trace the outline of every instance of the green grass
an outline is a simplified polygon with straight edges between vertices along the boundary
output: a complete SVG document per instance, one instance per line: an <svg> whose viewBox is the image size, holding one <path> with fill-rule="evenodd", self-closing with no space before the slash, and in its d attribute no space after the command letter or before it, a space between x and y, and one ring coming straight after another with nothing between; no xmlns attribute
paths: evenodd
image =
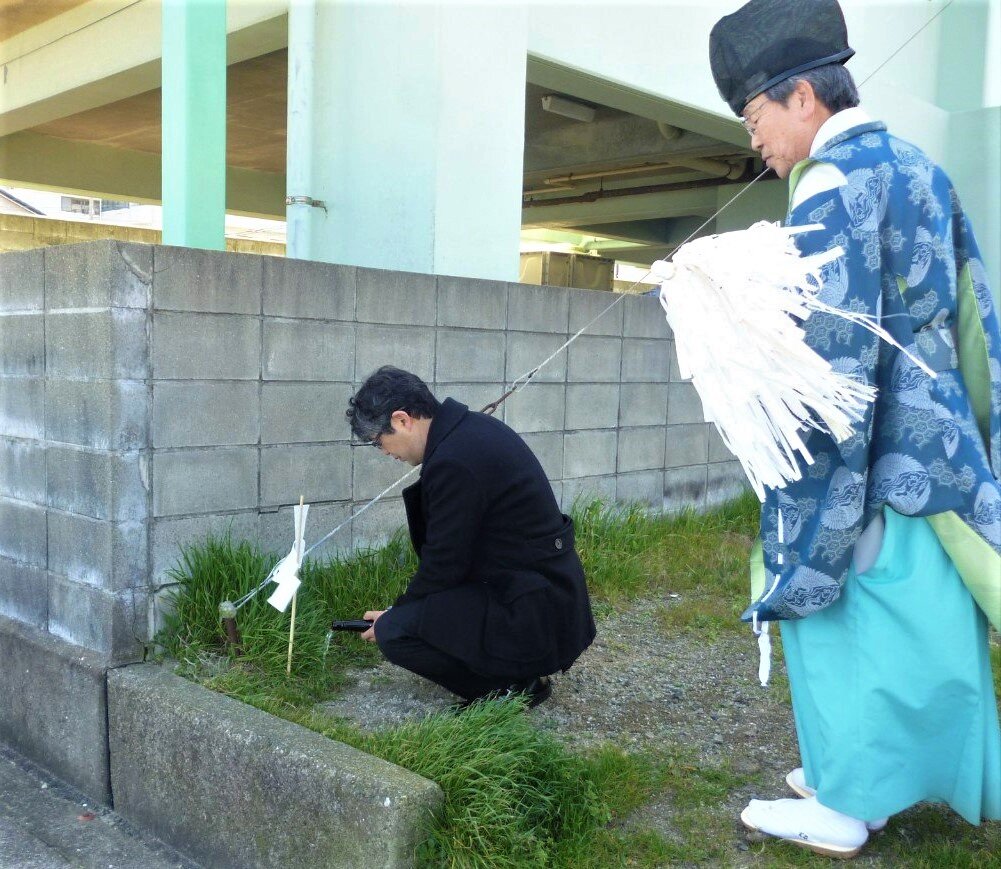
<svg viewBox="0 0 1001 869"><path fill-rule="evenodd" d="M418 853L419 865L430 867L558 867L588 869L690 865L807 866L821 863L810 853L773 841L737 854L736 843L742 840L727 799L750 780L733 772L727 764L703 765L682 747L664 745L657 756L627 753L614 746L576 753L557 738L536 728L514 703L484 705L462 715L439 714L389 730L369 734L318 711L317 702L330 698L342 683L347 666L377 662L378 650L352 636L336 635L327 647L327 624L331 618L353 618L392 602L417 564L402 532L382 549L359 553L344 561L306 562L298 604L295 656L291 678L285 675L289 619L266 604L267 590L239 611L244 653L240 658L224 646L218 611L219 601L237 599L262 581L278 558L226 537L212 538L186 550L173 575L179 589L174 611L158 641L183 673L215 689L438 781L447 799ZM643 596L663 599L654 616L670 633L689 632L709 642L727 632L743 629L738 618L748 599L747 554L757 527L757 501L748 496L707 514L653 515L638 507L611 507L595 502L575 507L577 538L597 613L618 609ZM878 865L928 869L1001 868L1001 824L973 828L943 810L922 805L894 819L888 832L873 839L864 854ZM646 829L629 819L634 810L652 803L666 808L670 831ZM996 687L1001 694L1001 646L993 633L991 653ZM773 689L788 700L788 683L776 672Z"/></svg>

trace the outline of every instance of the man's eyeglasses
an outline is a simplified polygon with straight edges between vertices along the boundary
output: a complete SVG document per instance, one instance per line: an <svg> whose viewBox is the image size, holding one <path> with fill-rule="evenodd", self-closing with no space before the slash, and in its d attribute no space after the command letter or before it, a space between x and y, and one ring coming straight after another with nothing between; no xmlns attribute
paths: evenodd
<svg viewBox="0 0 1001 869"><path fill-rule="evenodd" d="M740 117L739 120L741 124L747 132L749 136L753 137L756 131L756 127L771 101L765 100L752 110L753 118L749 117Z"/></svg>

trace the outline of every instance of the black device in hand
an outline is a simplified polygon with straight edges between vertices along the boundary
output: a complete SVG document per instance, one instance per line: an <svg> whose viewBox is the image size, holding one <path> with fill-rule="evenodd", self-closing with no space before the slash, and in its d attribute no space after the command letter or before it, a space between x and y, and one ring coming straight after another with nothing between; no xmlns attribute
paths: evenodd
<svg viewBox="0 0 1001 869"><path fill-rule="evenodd" d="M330 629L334 631L342 630L347 631L363 632L367 630L372 626L373 622L361 619L359 620L334 620L331 624Z"/></svg>

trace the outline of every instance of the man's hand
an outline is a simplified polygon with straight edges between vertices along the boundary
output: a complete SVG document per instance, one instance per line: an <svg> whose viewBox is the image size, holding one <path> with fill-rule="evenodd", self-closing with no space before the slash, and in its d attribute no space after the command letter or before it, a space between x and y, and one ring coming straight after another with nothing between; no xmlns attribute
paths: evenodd
<svg viewBox="0 0 1001 869"><path fill-rule="evenodd" d="M375 624L378 619L386 610L382 610L380 611L366 611L363 616L363 620L372 620L372 627L371 627L360 635L361 639L371 642L375 642Z"/></svg>

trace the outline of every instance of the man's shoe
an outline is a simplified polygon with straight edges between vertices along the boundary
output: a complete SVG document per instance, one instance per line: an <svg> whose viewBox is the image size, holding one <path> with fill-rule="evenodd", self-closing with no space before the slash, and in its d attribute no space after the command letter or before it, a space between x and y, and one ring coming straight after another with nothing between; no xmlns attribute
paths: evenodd
<svg viewBox="0 0 1001 869"><path fill-rule="evenodd" d="M484 695L463 701L450 707L453 711L460 712L469 708L474 704L482 702L503 701L519 698L524 701L528 709L536 707L551 696L552 688L551 681L548 676L542 676L513 683L506 688L489 692Z"/></svg>
<svg viewBox="0 0 1001 869"><path fill-rule="evenodd" d="M815 797L800 799L786 799L770 801L751 800L740 816L742 823L750 830L765 833L807 848L825 856L847 858L856 856L868 839L869 834L864 822L835 811L818 803Z"/></svg>
<svg viewBox="0 0 1001 869"><path fill-rule="evenodd" d="M806 784L804 768L799 767L792 770L786 777L786 782L790 789L799 796L803 798L816 797L816 791ZM883 830L887 826L888 818L883 818L865 822L868 830L871 832L878 832Z"/></svg>
<svg viewBox="0 0 1001 869"><path fill-rule="evenodd" d="M506 697L522 697L526 699L526 708L532 709L548 699L552 692L552 684L548 676L541 676L522 682L514 683L507 689Z"/></svg>

